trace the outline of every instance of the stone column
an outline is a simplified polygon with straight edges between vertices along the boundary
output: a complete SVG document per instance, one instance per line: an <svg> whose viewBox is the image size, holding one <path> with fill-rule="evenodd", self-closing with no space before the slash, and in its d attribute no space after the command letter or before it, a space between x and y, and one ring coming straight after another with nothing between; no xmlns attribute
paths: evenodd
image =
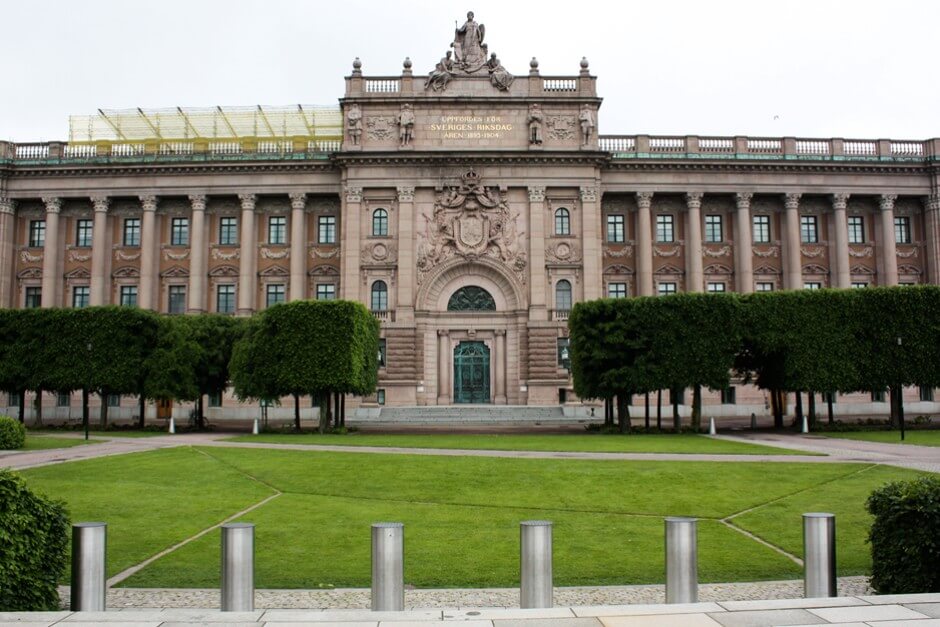
<svg viewBox="0 0 940 627"><path fill-rule="evenodd" d="M686 271L687 275L686 292L702 292L704 279L702 245L701 203L703 192L688 192L686 196L687 209L686 218L686 233L687 233L685 254L686 258Z"/></svg>
<svg viewBox="0 0 940 627"><path fill-rule="evenodd" d="M831 274L835 274L834 287L842 289L851 288L850 264L846 208L849 194L840 193L832 195L835 246L831 251Z"/></svg>
<svg viewBox="0 0 940 627"><path fill-rule="evenodd" d="M636 250L636 268L639 296L653 296L652 253L651 210L652 192L637 192L637 204L638 208L636 226L637 230L635 252Z"/></svg>
<svg viewBox="0 0 940 627"><path fill-rule="evenodd" d="M441 329L437 331L438 335L438 384L437 405L443 405L450 404L450 354L449 331L445 329Z"/></svg>
<svg viewBox="0 0 940 627"><path fill-rule="evenodd" d="M256 276L256 261L257 239L255 229L255 210L257 198L255 194L239 194L241 206L240 263L237 303L237 316L249 316L254 312L256 300L255 286Z"/></svg>
<svg viewBox="0 0 940 627"><path fill-rule="evenodd" d="M158 202L156 197L151 195L140 196L142 212L140 243L141 254L140 269L140 280L138 294L138 304L141 309L158 309L160 305L154 306L154 293L157 282L158 266L156 258L156 251L159 244L159 239L155 226L155 214Z"/></svg>
<svg viewBox="0 0 940 627"><path fill-rule="evenodd" d="M187 313L202 313L206 312L207 247L205 224L206 195L190 195L189 200L191 204L190 276L187 298Z"/></svg>
<svg viewBox="0 0 940 627"><path fill-rule="evenodd" d="M495 404L506 404L507 400L506 389L507 389L506 380L507 373L506 362L506 331L498 328L495 332Z"/></svg>
<svg viewBox="0 0 940 627"><path fill-rule="evenodd" d="M750 293L754 291L753 270L752 227L750 208L753 193L747 192L740 192L735 195L737 208L736 219L737 232L735 244L737 264L735 271L737 278L737 291L741 293Z"/></svg>
<svg viewBox="0 0 940 627"><path fill-rule="evenodd" d="M802 262L799 207L801 193L788 193L785 197L785 231L784 246L785 254L784 287L788 289L802 289Z"/></svg>
<svg viewBox="0 0 940 627"><path fill-rule="evenodd" d="M545 252L544 214L545 186L530 186L528 190L529 198L529 280L530 289L529 320L547 320L546 301Z"/></svg>
<svg viewBox="0 0 940 627"><path fill-rule="evenodd" d="M42 286L41 303L43 307L55 307L61 305L61 275L59 269L59 216L62 202L60 198L49 197L42 199L46 207L45 226L45 237L43 253Z"/></svg>
<svg viewBox="0 0 940 627"><path fill-rule="evenodd" d="M879 284L885 286L898 286L898 274L896 244L894 229L894 205L897 195L889 194L882 194L879 200L881 212L882 258L883 277Z"/></svg>
<svg viewBox="0 0 940 627"><path fill-rule="evenodd" d="M306 193L290 194L291 208L290 265L290 286L289 301L301 300L306 298L306 257L307 253L305 244L306 222Z"/></svg>
<svg viewBox="0 0 940 627"><path fill-rule="evenodd" d="M109 206L109 197L92 197L94 212L92 252L92 260L89 301L91 306L100 306L109 304L109 283L106 271L108 243L107 220L107 214Z"/></svg>
<svg viewBox="0 0 940 627"><path fill-rule="evenodd" d="M344 202L340 216L342 237L341 242L342 250L341 254L342 266L341 272L342 280L342 293L344 299L360 302L360 247L359 243L361 238L360 227L362 192L362 187L347 185L345 189Z"/></svg>
<svg viewBox="0 0 940 627"><path fill-rule="evenodd" d="M14 248L15 226L15 201L4 196L0 196L0 308L8 308L14 305L14 298L12 293L13 277L15 266Z"/></svg>
<svg viewBox="0 0 940 627"><path fill-rule="evenodd" d="M414 322L414 270L415 213L414 200L415 188L411 186L399 186L397 190L398 196L398 269L396 322Z"/></svg>
<svg viewBox="0 0 940 627"><path fill-rule="evenodd" d="M583 267L584 271L583 284L584 300L592 300L600 298L604 295L603 290L601 228L601 213L597 187L580 187L582 217Z"/></svg>
<svg viewBox="0 0 940 627"><path fill-rule="evenodd" d="M935 285L940 284L940 194L932 194L925 201L926 251L929 282Z"/></svg>

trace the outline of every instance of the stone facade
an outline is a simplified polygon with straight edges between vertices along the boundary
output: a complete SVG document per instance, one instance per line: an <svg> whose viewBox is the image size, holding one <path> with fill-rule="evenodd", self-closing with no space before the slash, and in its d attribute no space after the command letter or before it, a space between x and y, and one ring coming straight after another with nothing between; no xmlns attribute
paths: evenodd
<svg viewBox="0 0 940 627"><path fill-rule="evenodd" d="M457 379L475 371L458 372L457 349L470 343L485 347L487 403L548 405L571 400L569 375L561 360L570 303L610 295L652 295L677 291L740 291L940 282L940 140L914 141L781 138L608 136L596 134L601 102L586 59L571 76L543 76L534 57L526 75L513 76L488 52L471 17L456 39L461 54L444 57L427 79L413 76L409 59L398 76L369 77L356 59L341 102L343 145L296 150L274 157L244 143L235 157L199 150L171 159L144 146L130 154L70 150L66 144L0 144L0 307L69 306L86 293L88 305L118 303L135 287L137 305L163 312L227 311L246 316L274 301L335 296L364 302L380 318L388 357L379 377L382 395L361 402L394 405L444 405L462 400ZM469 286L490 294L495 308L448 310L452 297ZM174 218L186 218L186 238L174 237ZM44 223L44 242L35 241L37 223Z"/></svg>

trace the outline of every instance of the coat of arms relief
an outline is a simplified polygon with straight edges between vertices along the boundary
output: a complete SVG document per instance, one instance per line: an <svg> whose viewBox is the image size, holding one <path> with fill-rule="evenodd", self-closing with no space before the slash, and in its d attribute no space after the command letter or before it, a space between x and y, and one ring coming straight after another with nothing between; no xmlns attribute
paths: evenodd
<svg viewBox="0 0 940 627"><path fill-rule="evenodd" d="M453 257L460 257L470 260L485 257L503 263L522 283L526 282L527 259L523 246L522 233L518 229L519 213L511 210L504 194L494 188L485 188L479 175L472 170L461 177L460 185L448 188L439 193L436 199L432 217L424 213L425 229L419 236L417 263L419 285L434 267Z"/></svg>

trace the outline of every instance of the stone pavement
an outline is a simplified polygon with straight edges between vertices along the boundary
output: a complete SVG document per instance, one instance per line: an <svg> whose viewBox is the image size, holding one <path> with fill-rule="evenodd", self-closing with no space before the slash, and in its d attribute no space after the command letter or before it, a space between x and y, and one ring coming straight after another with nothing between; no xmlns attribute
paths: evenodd
<svg viewBox="0 0 940 627"><path fill-rule="evenodd" d="M89 625L140 627L180 627L198 625L235 625L247 627L284 627L301 625L349 627L424 627L452 622L467 627L766 627L777 625L836 625L844 627L937 627L940 623L940 594L884 596L857 596L811 599L705 602L678 604L583 606L562 606L546 609L517 609L458 607L429 610L408 610L401 612L374 612L366 610L305 610L275 609L225 613L215 610L178 609L124 610L101 612L68 612L0 613L0 625L82 627Z"/></svg>

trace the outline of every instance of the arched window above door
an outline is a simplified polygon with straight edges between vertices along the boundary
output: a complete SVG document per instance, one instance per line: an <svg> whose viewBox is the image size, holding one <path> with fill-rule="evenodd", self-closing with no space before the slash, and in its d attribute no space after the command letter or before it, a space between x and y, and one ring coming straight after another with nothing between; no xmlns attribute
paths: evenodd
<svg viewBox="0 0 940 627"><path fill-rule="evenodd" d="M448 302L447 311L496 311L496 306L494 299L490 293L484 289L478 286L466 286L457 290L450 298Z"/></svg>

